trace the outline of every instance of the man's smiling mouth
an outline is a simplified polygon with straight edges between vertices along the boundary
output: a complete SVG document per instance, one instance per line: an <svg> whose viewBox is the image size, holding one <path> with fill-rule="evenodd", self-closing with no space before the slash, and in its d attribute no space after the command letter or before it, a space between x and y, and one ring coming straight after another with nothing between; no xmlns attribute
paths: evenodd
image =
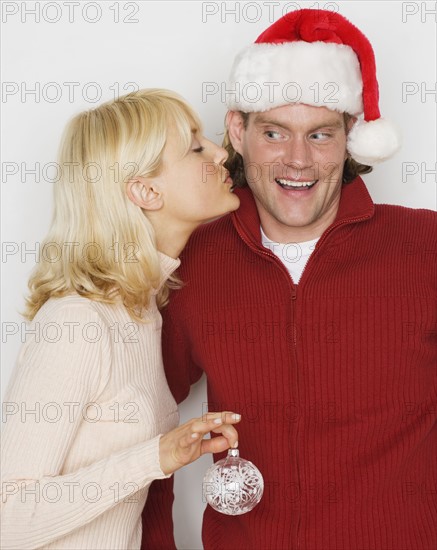
<svg viewBox="0 0 437 550"><path fill-rule="evenodd" d="M297 190L301 191L311 189L319 180L305 181L299 181L291 180L280 178L276 178L275 180L278 185L282 188L286 190Z"/></svg>

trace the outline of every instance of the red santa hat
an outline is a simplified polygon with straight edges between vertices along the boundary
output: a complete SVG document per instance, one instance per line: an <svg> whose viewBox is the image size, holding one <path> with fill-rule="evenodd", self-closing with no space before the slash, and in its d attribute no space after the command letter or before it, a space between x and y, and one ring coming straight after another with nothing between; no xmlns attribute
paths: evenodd
<svg viewBox="0 0 437 550"><path fill-rule="evenodd" d="M244 49L235 59L228 84L229 88L227 106L230 110L239 110L245 112L257 112L269 110L290 103L303 103L348 113L359 118L348 135L347 149L352 158L363 164L372 165L389 158L400 148L400 135L390 122L381 118L378 104L379 95L374 54L371 44L361 31L341 15L327 10L301 9L285 15L262 33L253 44Z"/></svg>

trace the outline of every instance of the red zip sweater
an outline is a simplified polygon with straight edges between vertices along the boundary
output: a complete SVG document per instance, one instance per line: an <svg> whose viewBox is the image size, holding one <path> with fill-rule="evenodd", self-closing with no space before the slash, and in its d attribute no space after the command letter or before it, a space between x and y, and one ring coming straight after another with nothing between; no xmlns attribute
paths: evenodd
<svg viewBox="0 0 437 550"><path fill-rule="evenodd" d="M232 410L243 414L239 429L240 455L254 462L264 475L265 491L262 501L251 513L231 518L206 508L203 526L204 549L403 550L437 549L437 387L437 213L386 205L374 205L360 177L343 187L337 219L321 237L296 287L282 262L261 245L259 216L249 188L239 190L241 209L196 231L184 253L180 273L185 288L175 292L164 314L163 353L169 385L178 402L184 399L204 370L207 374L209 410ZM161 501L153 496L159 488L152 489L144 516L143 548L172 548L169 512L170 497Z"/></svg>

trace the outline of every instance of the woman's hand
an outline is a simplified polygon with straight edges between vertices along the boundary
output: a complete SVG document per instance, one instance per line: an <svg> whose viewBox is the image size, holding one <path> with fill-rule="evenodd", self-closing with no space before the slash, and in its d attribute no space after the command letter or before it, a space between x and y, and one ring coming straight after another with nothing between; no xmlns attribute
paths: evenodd
<svg viewBox="0 0 437 550"><path fill-rule="evenodd" d="M159 448L161 469L167 475L194 461L206 453L216 453L224 451L231 447L238 447L238 435L236 429L231 425L240 421L240 415L226 411L217 413L208 413L201 418L193 419L163 435L160 440ZM203 436L210 432L222 435L209 439L203 439Z"/></svg>

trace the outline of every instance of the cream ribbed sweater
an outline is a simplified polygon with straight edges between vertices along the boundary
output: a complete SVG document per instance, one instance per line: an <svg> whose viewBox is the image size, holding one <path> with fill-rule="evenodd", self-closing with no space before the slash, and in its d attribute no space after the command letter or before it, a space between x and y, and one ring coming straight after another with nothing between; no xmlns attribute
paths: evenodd
<svg viewBox="0 0 437 550"><path fill-rule="evenodd" d="M154 479L165 478L159 463L159 437L178 424L177 406L167 386L161 358L161 317L153 297L144 324L132 321L123 305L104 304L74 295L48 301L39 311L30 327L36 333L28 335L22 348L3 404L2 467L2 549L52 548L61 549L139 549L141 542L141 514L150 484ZM179 261L161 255L163 280L179 265Z"/></svg>

